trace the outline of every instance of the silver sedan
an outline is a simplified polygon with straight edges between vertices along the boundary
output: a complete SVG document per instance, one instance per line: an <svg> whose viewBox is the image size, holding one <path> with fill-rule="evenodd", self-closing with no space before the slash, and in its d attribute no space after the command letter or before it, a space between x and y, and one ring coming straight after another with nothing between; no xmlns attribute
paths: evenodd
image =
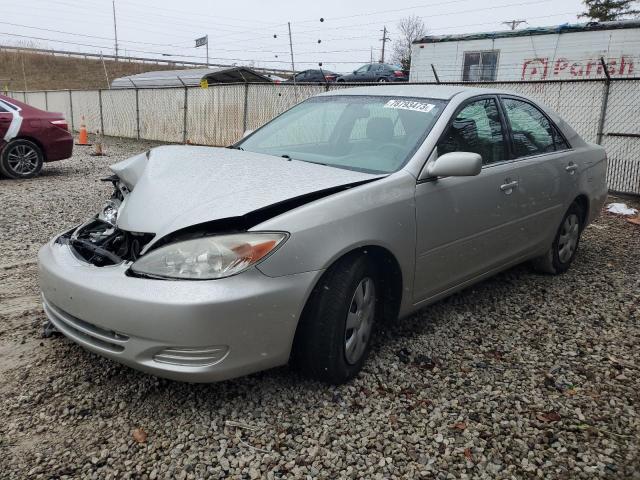
<svg viewBox="0 0 640 480"><path fill-rule="evenodd" d="M407 85L347 89L311 97L228 148L165 145L111 166L114 192L98 215L52 239L39 253L40 281L46 315L59 331L89 350L145 372L178 380L202 382L218 381L289 363L312 377L331 383L346 382L362 370L377 322L396 320L513 265L530 260L536 269L552 274L564 273L575 258L582 230L597 216L607 194L605 150L582 140L574 130L553 112L527 98L500 90Z"/></svg>

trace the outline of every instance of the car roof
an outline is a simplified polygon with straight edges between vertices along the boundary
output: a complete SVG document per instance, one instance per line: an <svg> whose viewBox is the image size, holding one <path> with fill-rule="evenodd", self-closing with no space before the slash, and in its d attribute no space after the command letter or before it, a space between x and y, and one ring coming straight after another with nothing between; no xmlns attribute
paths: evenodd
<svg viewBox="0 0 640 480"><path fill-rule="evenodd" d="M448 100L461 93L474 94L494 94L498 93L505 94L511 93L501 90L486 88L476 88L453 85L430 85L399 85L369 86L350 88L346 88L322 93L318 96L349 95L384 96L411 97L426 98Z"/></svg>

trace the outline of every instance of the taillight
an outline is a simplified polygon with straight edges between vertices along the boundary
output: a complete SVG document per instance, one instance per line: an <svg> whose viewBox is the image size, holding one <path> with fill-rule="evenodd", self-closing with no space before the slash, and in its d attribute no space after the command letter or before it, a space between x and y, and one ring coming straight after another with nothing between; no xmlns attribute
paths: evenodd
<svg viewBox="0 0 640 480"><path fill-rule="evenodd" d="M56 126L57 127L62 129L68 131L68 124L66 120L64 119L60 119L62 120L56 120L50 121L51 124Z"/></svg>
<svg viewBox="0 0 640 480"><path fill-rule="evenodd" d="M396 71L398 70L394 71L394 76L397 77L404 77L405 75L406 74L402 71Z"/></svg>

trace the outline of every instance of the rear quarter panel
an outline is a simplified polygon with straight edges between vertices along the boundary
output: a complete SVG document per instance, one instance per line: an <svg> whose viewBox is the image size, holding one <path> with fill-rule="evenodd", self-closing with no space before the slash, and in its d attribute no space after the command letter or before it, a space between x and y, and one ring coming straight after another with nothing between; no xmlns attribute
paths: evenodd
<svg viewBox="0 0 640 480"><path fill-rule="evenodd" d="M606 178L608 162L605 149L599 145L593 144L586 144L583 150L584 153L581 159L581 173L578 186L580 193L586 196L589 200L589 210L587 220L587 224L594 220L599 215L608 195L608 187Z"/></svg>

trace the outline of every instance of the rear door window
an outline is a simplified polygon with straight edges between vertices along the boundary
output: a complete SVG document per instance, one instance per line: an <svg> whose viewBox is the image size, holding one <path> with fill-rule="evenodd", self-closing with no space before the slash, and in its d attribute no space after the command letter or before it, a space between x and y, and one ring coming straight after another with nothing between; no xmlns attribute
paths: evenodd
<svg viewBox="0 0 640 480"><path fill-rule="evenodd" d="M533 105L525 101L512 98L503 98L502 100L508 121L511 127L514 155L518 158L542 154L569 148L569 147L557 128L550 121L543 112Z"/></svg>

